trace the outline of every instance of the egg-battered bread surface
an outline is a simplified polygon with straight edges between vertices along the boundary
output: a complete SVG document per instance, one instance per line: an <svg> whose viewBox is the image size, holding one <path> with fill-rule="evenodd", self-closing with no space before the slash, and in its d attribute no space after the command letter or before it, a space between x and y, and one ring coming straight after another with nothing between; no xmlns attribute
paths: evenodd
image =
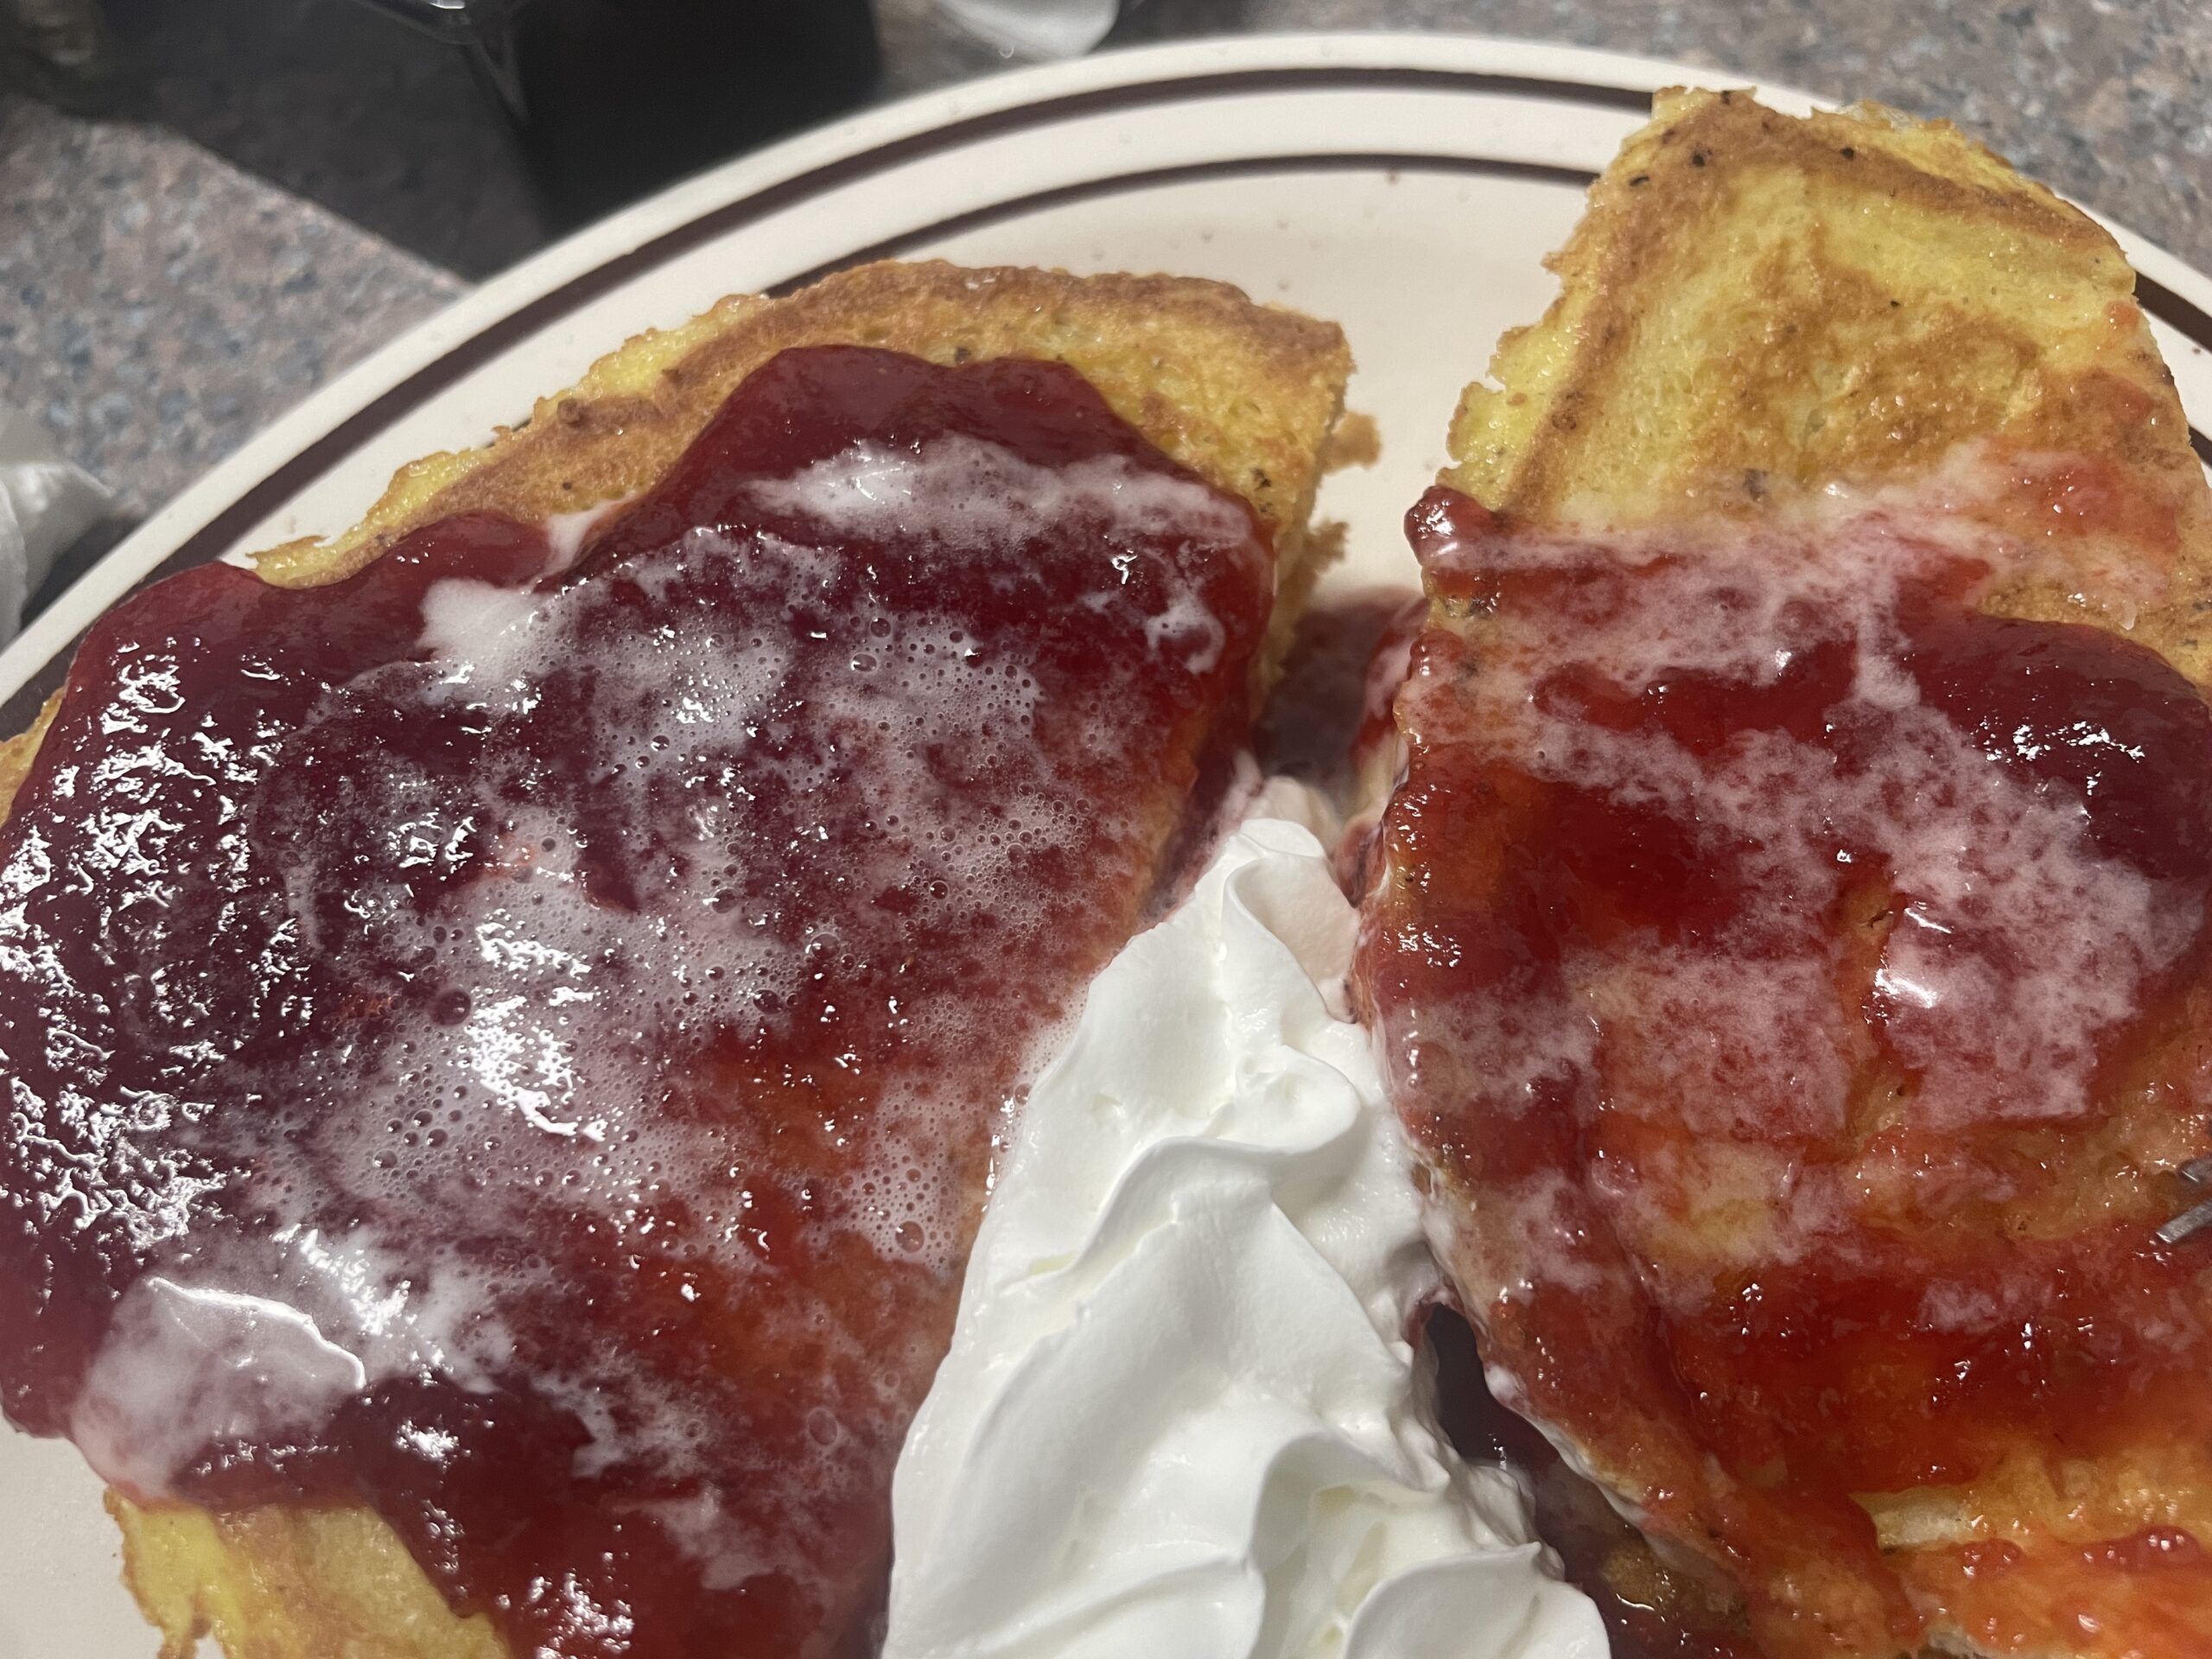
<svg viewBox="0 0 2212 1659"><path fill-rule="evenodd" d="M360 576L396 549L416 559L454 524L480 539L506 521L533 527L612 505L591 534L623 534L622 510L661 486L741 384L789 348L861 346L954 367L1014 359L1066 366L1187 482L1138 457L1159 482L1126 509L1095 505L1123 489L1119 474L1075 486L1077 513L1124 511L1137 536L1168 534L1159 515L1207 486L1222 493L1195 507L1202 534L1272 552L1273 582L1260 566L1259 604L1237 658L1222 659L1207 618L1172 596L1143 638L1201 683L1228 659L1250 669L1216 712L1242 729L1329 545L1306 522L1351 364L1338 330L1210 282L929 264L877 264L833 276L785 299L733 296L683 326L641 334L596 363L574 388L541 399L526 423L477 449L430 456L404 467L361 523L338 536L270 549L254 561L259 576L282 588L314 588ZM174 1656L210 1635L232 1659L489 1659L511 1649L484 1614L457 1617L400 1536L372 1510L318 1502L215 1510L109 1495L125 1542L126 1580ZM1130 781L1107 807L1127 818L1140 858L1172 859L1177 813L1172 795ZM17 798L65 692L0 751L0 803ZM800 507L875 526L868 482L838 475ZM1209 765L1197 704L1179 714L1169 773ZM1102 895L1096 916L1135 925L1149 879L1133 865L1130 882ZM993 382L1083 403L1078 382L1016 373ZM895 1347L880 1357L887 1388L926 1357L934 1312L912 1354ZM824 1628L791 1650L829 1653L863 1628ZM880 1560L849 1564L863 1605ZM871 1313L898 1342L897 1308ZM582 1653L619 1632L579 1635ZM906 1296L887 1280L880 1300ZM1084 431L1100 422L1077 409Z"/></svg>
<svg viewBox="0 0 2212 1659"><path fill-rule="evenodd" d="M1789 1659L1949 1652L2075 1659L2184 1659L2212 1641L2212 1235L2156 1236L2200 1196L2179 1173L2209 1142L2212 662L2199 622L2212 601L2212 499L2120 251L2097 226L1952 130L1872 108L1792 119L1738 93L1670 92L1592 190L1546 317L1507 336L1452 426L1452 464L1410 522L1433 607L1397 715L1409 770L1384 817L1363 965L1408 1123L1429 1154L1455 1281L1485 1334L1491 1387L1575 1452L1650 1540L1610 1563L1624 1602L1672 1604L1713 1650Z"/></svg>

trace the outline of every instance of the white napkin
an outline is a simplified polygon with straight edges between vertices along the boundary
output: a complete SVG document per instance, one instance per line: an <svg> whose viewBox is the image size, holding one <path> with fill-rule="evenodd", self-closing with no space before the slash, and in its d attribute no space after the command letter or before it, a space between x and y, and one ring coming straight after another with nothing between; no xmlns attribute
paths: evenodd
<svg viewBox="0 0 2212 1659"><path fill-rule="evenodd" d="M1031 58L1046 59L1078 57L1097 45L1113 26L1119 9L1118 0L938 0L940 10L975 34L1002 49Z"/></svg>
<svg viewBox="0 0 2212 1659"><path fill-rule="evenodd" d="M110 493L89 474L60 456L38 423L22 412L0 404L0 644L13 638L21 626L24 607L60 553L105 517L113 504Z"/></svg>

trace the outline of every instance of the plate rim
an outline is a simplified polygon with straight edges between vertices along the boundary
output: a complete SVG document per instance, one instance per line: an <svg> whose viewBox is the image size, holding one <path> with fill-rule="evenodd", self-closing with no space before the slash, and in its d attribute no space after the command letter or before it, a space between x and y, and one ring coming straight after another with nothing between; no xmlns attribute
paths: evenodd
<svg viewBox="0 0 2212 1659"><path fill-rule="evenodd" d="M1667 85L1744 84L1764 100L1796 113L1826 105L1802 89L1684 63L1563 44L1478 35L1393 31L1335 31L1244 35L1113 49L1072 60L1021 67L931 89L844 117L701 172L560 239L448 303L279 414L120 540L0 652L0 734L25 730L88 626L135 587L170 569L222 556L264 516L259 499L281 479L289 497L325 475L385 427L428 402L476 366L696 244L742 225L734 209L761 217L842 181L861 161L883 167L951 143L1154 92L1166 103L1286 85L1454 89L1531 95L1634 110ZM2144 284L2145 309L2212 352L2212 277L2112 219L2090 213L2117 240ZM2192 430L2199 451L2212 464L2212 441Z"/></svg>

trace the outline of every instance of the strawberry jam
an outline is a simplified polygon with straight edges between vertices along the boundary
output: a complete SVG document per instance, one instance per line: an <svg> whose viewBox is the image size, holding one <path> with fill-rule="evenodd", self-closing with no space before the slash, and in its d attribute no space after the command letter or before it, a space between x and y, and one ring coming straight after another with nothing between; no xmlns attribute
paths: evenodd
<svg viewBox="0 0 2212 1659"><path fill-rule="evenodd" d="M2148 1528L2160 1541L2151 1590L2005 1627L2021 1649L2157 1654L2180 1605L2212 1617L2212 1575L2169 1502L2212 1492L2212 1243L2153 1236L2188 1200L2174 1170L2207 1148L2208 899L2212 897L2212 709L2155 653L2103 629L1983 615L1974 605L2015 556L2005 538L1885 506L1637 537L1524 532L1439 489L1408 519L1439 620L1418 643L1397 716L1408 753L1364 924L1361 970L1405 1118L1444 1181L1453 1266L1500 1397L1570 1439L1661 1537L1733 1586L1751 1635L1773 1656L1909 1652L1977 1598L1964 1552L1916 1554L1901 1573L1877 1517L1948 1516L1961 1543L2013 1534L2035 1561L2137 1560Z"/></svg>
<svg viewBox="0 0 2212 1659"><path fill-rule="evenodd" d="M1006 359L950 369L861 347L789 351L747 379L660 486L563 558L545 531L474 515L421 529L347 581L290 591L224 564L190 570L128 600L91 632L0 841L0 1065L10 1106L0 1150L0 1400L22 1427L73 1437L107 1479L144 1503L369 1504L394 1527L457 1611L487 1613L515 1653L664 1659L833 1651L865 1643L888 1546L888 1478L947 1336L995 1136L1090 976L1145 918L1211 753L1244 728L1253 655L1271 609L1272 557L1253 515L1160 455L1065 366Z"/></svg>

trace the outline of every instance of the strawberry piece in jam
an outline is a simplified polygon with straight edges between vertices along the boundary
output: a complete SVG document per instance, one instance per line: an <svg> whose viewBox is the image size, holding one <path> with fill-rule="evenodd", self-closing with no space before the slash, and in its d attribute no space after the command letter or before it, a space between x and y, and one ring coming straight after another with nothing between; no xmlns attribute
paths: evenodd
<svg viewBox="0 0 2212 1659"><path fill-rule="evenodd" d="M1443 624L1422 637L1398 714L1408 770L1382 827L1382 872L1366 915L1361 970L1406 1119L1457 1197L1452 1263L1507 1401L1559 1431L1644 1510L1649 1532L1702 1554L1742 1590L1756 1637L1775 1656L1908 1651L1978 1596L1962 1567L1884 1555L1873 1516L1922 1489L2015 1493L2025 1467L2063 1456L2079 1484L2147 1457L2185 1489L2212 1492L2212 1461L2169 1451L2212 1445L2212 1317L2203 1244L2153 1236L2177 1204L2174 1167L2205 1149L2208 898L2212 898L2212 709L2154 652L2100 628L1989 617L1973 608L2008 556L2005 542L1891 508L1620 538L1516 531L1440 489L1408 520ZM2117 1656L2177 1618L2212 1616L2212 1578L2186 1529L2138 1599L2096 1592L2097 1642L2084 1649L2063 1595L2006 1639ZM2142 1532L2145 1519L2099 1521L2079 1494L2021 1522L2060 1525L2021 1571Z"/></svg>
<svg viewBox="0 0 2212 1659"><path fill-rule="evenodd" d="M1066 367L1009 359L950 369L861 347L789 351L748 378L669 475L562 566L543 531L479 515L429 525L342 582L288 591L224 564L190 570L128 600L93 628L0 839L0 1062L10 1106L0 1147L0 1402L21 1427L74 1438L102 1474L142 1502L368 1503L392 1524L458 1611L486 1612L516 1652L652 1659L826 1650L865 1639L887 1552L892 1463L947 1338L994 1140L1091 975L1144 919L1222 744L1243 734L1273 560L1251 513L1160 455Z"/></svg>

